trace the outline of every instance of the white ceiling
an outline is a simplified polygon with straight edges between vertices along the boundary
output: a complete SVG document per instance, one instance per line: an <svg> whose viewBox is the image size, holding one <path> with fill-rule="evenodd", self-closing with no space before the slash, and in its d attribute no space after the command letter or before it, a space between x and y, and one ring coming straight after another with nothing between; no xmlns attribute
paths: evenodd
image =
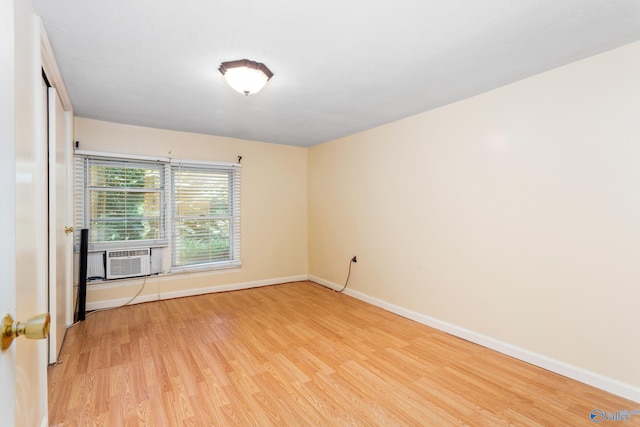
<svg viewBox="0 0 640 427"><path fill-rule="evenodd" d="M281 0L34 0L35 8L44 23L77 115L109 121L299 146L310 146L435 108L640 39L640 0L327 0L321 1ZM217 68L221 62L244 58L265 63L275 75L261 93L245 97L227 86Z"/></svg>

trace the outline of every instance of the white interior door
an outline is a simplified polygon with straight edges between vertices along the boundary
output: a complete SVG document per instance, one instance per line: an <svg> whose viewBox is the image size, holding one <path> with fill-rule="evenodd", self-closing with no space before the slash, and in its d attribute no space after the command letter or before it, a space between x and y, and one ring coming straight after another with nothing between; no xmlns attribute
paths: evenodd
<svg viewBox="0 0 640 427"><path fill-rule="evenodd" d="M71 287L69 273L67 268L71 251L72 233L68 231L71 224L69 216L68 169L67 163L69 146L64 108L55 88L49 87L48 92L49 115L48 113L49 133L49 310L51 317L51 326L49 342L49 363L56 363L63 342L67 324L68 301Z"/></svg>
<svg viewBox="0 0 640 427"><path fill-rule="evenodd" d="M0 1L0 177L2 200L0 208L0 222L6 229L0 245L0 316L9 313L16 320L25 321L30 317L46 311L45 291L46 231L46 207L42 204L46 191L43 174L46 144L41 137L41 109L39 80L41 75L38 40L39 31L30 1ZM0 426L46 426L47 397L46 360L47 360L46 341L27 340L22 337L15 340L8 349L0 352Z"/></svg>
<svg viewBox="0 0 640 427"><path fill-rule="evenodd" d="M7 313L14 314L16 310L15 261L15 188L15 108L14 101L15 95L14 86L13 2L0 1L0 94L0 145L0 181L2 185L3 205L0 209L0 223L6 226L7 231L0 246L0 317ZM9 350L0 352L0 414L2 414L2 423L8 425L15 425L16 354L13 345Z"/></svg>

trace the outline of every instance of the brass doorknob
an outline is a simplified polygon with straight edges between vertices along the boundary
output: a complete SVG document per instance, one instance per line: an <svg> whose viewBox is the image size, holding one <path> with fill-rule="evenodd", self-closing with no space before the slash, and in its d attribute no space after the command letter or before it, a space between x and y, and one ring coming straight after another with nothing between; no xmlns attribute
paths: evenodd
<svg viewBox="0 0 640 427"><path fill-rule="evenodd" d="M71 226L72 227L65 226L64 230L66 234L67 233L72 233L74 230L75 229Z"/></svg>
<svg viewBox="0 0 640 427"><path fill-rule="evenodd" d="M2 338L1 349L6 350L11 344L14 338L23 335L29 339L43 339L48 337L50 326L50 317L49 313L44 313L30 318L24 323L14 321L12 317L8 314L5 315L0 326Z"/></svg>

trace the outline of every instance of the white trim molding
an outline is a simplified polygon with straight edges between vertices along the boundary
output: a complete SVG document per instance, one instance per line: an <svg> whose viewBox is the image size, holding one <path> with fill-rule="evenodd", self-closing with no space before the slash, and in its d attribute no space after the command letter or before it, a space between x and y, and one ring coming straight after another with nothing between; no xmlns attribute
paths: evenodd
<svg viewBox="0 0 640 427"><path fill-rule="evenodd" d="M40 29L40 38L41 58L42 66L52 87L56 88L62 104L65 111L71 112L73 111L73 107L56 60L54 54L53 49L51 45L42 20L38 17Z"/></svg>
<svg viewBox="0 0 640 427"><path fill-rule="evenodd" d="M279 284L291 282L304 281L308 279L307 275L292 276L276 278L247 282L234 283L207 287L164 292L160 291L148 294L143 293L132 300L129 298L124 298L87 302L86 307L87 311L107 309L123 306L155 301L220 292L248 289ZM95 285L89 285L87 288L88 297L93 289L99 289L119 287L130 287L134 294L144 283L159 289L160 283L166 280L171 280L171 275L162 275L160 276L149 276L135 280L128 280Z"/></svg>
<svg viewBox="0 0 640 427"><path fill-rule="evenodd" d="M640 388L622 382L516 346L435 318L410 310L354 290L347 288L345 294L393 313L477 344L569 378L592 386L630 400L640 403ZM190 296L254 288L291 282L304 281L308 280L334 290L340 290L342 286L313 275L299 275L293 276L221 285L176 291L161 292L139 295L131 301L127 298L87 302L87 311L113 308L128 304L134 304ZM144 283L144 279L140 279L89 286L88 293L93 288L129 286L133 291ZM170 275L148 276L148 283L157 286L162 282L170 279Z"/></svg>
<svg viewBox="0 0 640 427"><path fill-rule="evenodd" d="M432 317L410 310L354 290L347 288L343 293L409 319L472 342L539 367L636 402L640 403L640 388L622 382L566 363L510 344ZM334 290L338 290L343 287L314 275L309 275L309 280Z"/></svg>

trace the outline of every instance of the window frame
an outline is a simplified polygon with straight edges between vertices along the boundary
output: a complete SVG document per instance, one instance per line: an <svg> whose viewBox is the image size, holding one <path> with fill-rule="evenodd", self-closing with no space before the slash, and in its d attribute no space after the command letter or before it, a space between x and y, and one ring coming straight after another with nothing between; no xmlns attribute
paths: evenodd
<svg viewBox="0 0 640 427"><path fill-rule="evenodd" d="M96 252L118 249L166 247L165 256L168 260L163 261L163 273L179 273L183 272L235 268L242 267L240 246L241 242L240 179L241 164L237 163L209 162L186 160L180 160L163 157L142 156L81 150L76 150L74 154L74 224L77 230L88 227L90 220L90 192L87 185L88 177L88 165L90 159L100 159L112 162L151 163L162 166L164 183L161 196L161 239L155 239L89 243L89 251ZM229 260L205 262L181 266L173 266L175 241L173 208L175 193L172 182L173 170L177 167L207 169L229 173L230 178L229 200L230 217L229 231L230 247ZM81 233L77 232L75 242L76 252L79 252L79 237Z"/></svg>
<svg viewBox="0 0 640 427"><path fill-rule="evenodd" d="M110 241L102 240L95 242L89 241L90 248L97 250L110 250L114 248L120 248L124 249L142 247L149 247L167 245L166 230L166 208L165 210L167 192L165 186L166 180L164 176L166 173L165 167L154 162L129 159L106 158L102 158L94 156L90 157L86 156L83 162L84 172L84 228L89 228L92 221L107 222L111 222L111 220L92 218L90 213L91 209L91 195L93 191L140 193L150 193L159 194L159 237L150 239ZM99 166L107 166L133 169L137 166L159 171L159 187L107 187L92 185L89 184L90 176L89 168L94 165Z"/></svg>
<svg viewBox="0 0 640 427"><path fill-rule="evenodd" d="M242 263L240 257L240 242L241 238L240 229L241 212L240 207L240 164L179 160L172 159L170 163L171 172L166 175L171 181L170 187L172 187L170 209L169 221L171 241L170 245L171 267L171 272L180 272L197 271L203 269L219 269L240 267ZM180 169L207 170L216 173L223 172L229 174L229 198L228 202L229 216L229 259L213 261L202 263L175 266L175 251L177 247L175 243L176 235L175 230L176 224L175 205L177 193L174 188L174 170Z"/></svg>

